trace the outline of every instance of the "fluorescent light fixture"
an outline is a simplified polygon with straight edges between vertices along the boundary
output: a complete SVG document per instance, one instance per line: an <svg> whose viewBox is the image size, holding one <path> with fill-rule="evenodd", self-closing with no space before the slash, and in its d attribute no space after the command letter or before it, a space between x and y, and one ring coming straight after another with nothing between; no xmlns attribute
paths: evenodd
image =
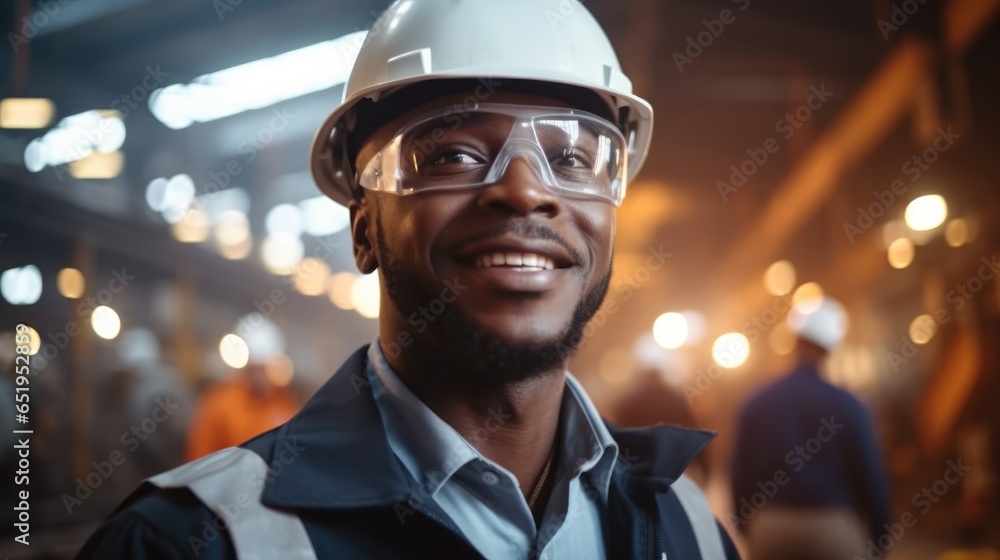
<svg viewBox="0 0 1000 560"><path fill-rule="evenodd" d="M32 140L25 149L24 160L27 169L32 172L39 172L47 166L58 166L83 159L96 152L107 154L113 153L121 148L126 136L126 127L118 111L104 111L92 110L63 118L58 125L43 136Z"/></svg>
<svg viewBox="0 0 1000 560"><path fill-rule="evenodd" d="M205 122L272 105L290 99L343 84L347 80L367 32L360 31L338 38L198 77L188 84L175 84L156 90L150 95L149 104L151 112L165 125L174 129L186 128L196 122Z"/></svg>
<svg viewBox="0 0 1000 560"><path fill-rule="evenodd" d="M55 105L51 100L43 98L9 98L0 100L0 128L17 129L37 129L47 127L52 121L55 114Z"/></svg>

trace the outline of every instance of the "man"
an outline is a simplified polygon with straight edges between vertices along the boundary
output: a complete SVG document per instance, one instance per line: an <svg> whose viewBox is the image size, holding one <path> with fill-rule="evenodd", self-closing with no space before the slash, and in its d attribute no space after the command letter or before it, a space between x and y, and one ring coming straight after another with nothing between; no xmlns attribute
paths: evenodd
<svg viewBox="0 0 1000 560"><path fill-rule="evenodd" d="M350 209L356 266L364 273L379 272L383 291L378 340L354 354L293 420L273 432L158 477L103 526L80 554L85 559L107 555L218 558L486 558L491 559L736 558L731 542L713 518L703 495L680 473L712 435L675 428L616 432L604 424L579 384L566 371L566 362L607 292L610 275L616 209L645 155L651 130L651 107L633 94L603 31L578 2L424 0L395 2L369 32L347 86L346 99L321 128L313 148L313 173L324 192Z"/></svg>
<svg viewBox="0 0 1000 560"><path fill-rule="evenodd" d="M273 379L268 370L282 357L285 349L284 335L274 323L259 313L252 313L240 318L236 323L235 332L247 345L248 355L246 365L229 378L218 382L206 389L198 403L190 422L185 447L185 460L193 460L219 450L239 444L287 421L299 410L301 404L286 384L288 380Z"/></svg>
<svg viewBox="0 0 1000 560"><path fill-rule="evenodd" d="M798 302L789 315L789 325L797 334L796 365L788 375L750 398L741 413L732 464L733 515L730 526L747 532L751 558L816 560L866 557L866 541L882 535L889 516L888 482L870 419L862 404L849 393L826 382L820 375L820 363L841 343L847 327L847 315L838 301L825 297Z"/></svg>

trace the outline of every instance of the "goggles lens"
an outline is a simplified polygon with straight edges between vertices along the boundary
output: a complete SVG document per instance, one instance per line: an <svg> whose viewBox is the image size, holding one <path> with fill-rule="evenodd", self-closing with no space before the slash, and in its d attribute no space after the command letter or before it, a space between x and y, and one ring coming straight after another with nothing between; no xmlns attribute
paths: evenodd
<svg viewBox="0 0 1000 560"><path fill-rule="evenodd" d="M358 178L364 188L407 195L436 190L473 188L498 182L512 162L522 160L530 166L541 183L551 191L567 197L599 199L618 206L624 196L627 147L621 132L607 120L579 110L499 104L480 104L475 109L451 108L434 111L414 120L398 132L366 166Z"/></svg>

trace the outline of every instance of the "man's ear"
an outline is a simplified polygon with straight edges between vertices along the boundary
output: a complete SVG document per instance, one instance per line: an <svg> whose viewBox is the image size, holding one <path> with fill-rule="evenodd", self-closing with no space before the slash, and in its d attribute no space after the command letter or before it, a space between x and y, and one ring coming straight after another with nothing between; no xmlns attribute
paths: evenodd
<svg viewBox="0 0 1000 560"><path fill-rule="evenodd" d="M370 202L364 199L352 199L348 204L350 215L351 231L354 257L357 268L365 275L375 271L378 267L375 249L376 232L374 231L375 220L372 214L373 206Z"/></svg>

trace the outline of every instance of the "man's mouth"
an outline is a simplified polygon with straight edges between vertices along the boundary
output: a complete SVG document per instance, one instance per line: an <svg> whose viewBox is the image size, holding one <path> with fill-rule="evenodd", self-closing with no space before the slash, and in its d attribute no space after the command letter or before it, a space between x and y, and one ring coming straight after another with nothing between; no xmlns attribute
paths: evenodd
<svg viewBox="0 0 1000 560"><path fill-rule="evenodd" d="M501 267L508 268L518 271L524 271L528 272L532 271L551 270L555 269L555 262L550 258L546 256L534 253L523 252L492 252L481 255L475 259L476 268L497 268Z"/></svg>

